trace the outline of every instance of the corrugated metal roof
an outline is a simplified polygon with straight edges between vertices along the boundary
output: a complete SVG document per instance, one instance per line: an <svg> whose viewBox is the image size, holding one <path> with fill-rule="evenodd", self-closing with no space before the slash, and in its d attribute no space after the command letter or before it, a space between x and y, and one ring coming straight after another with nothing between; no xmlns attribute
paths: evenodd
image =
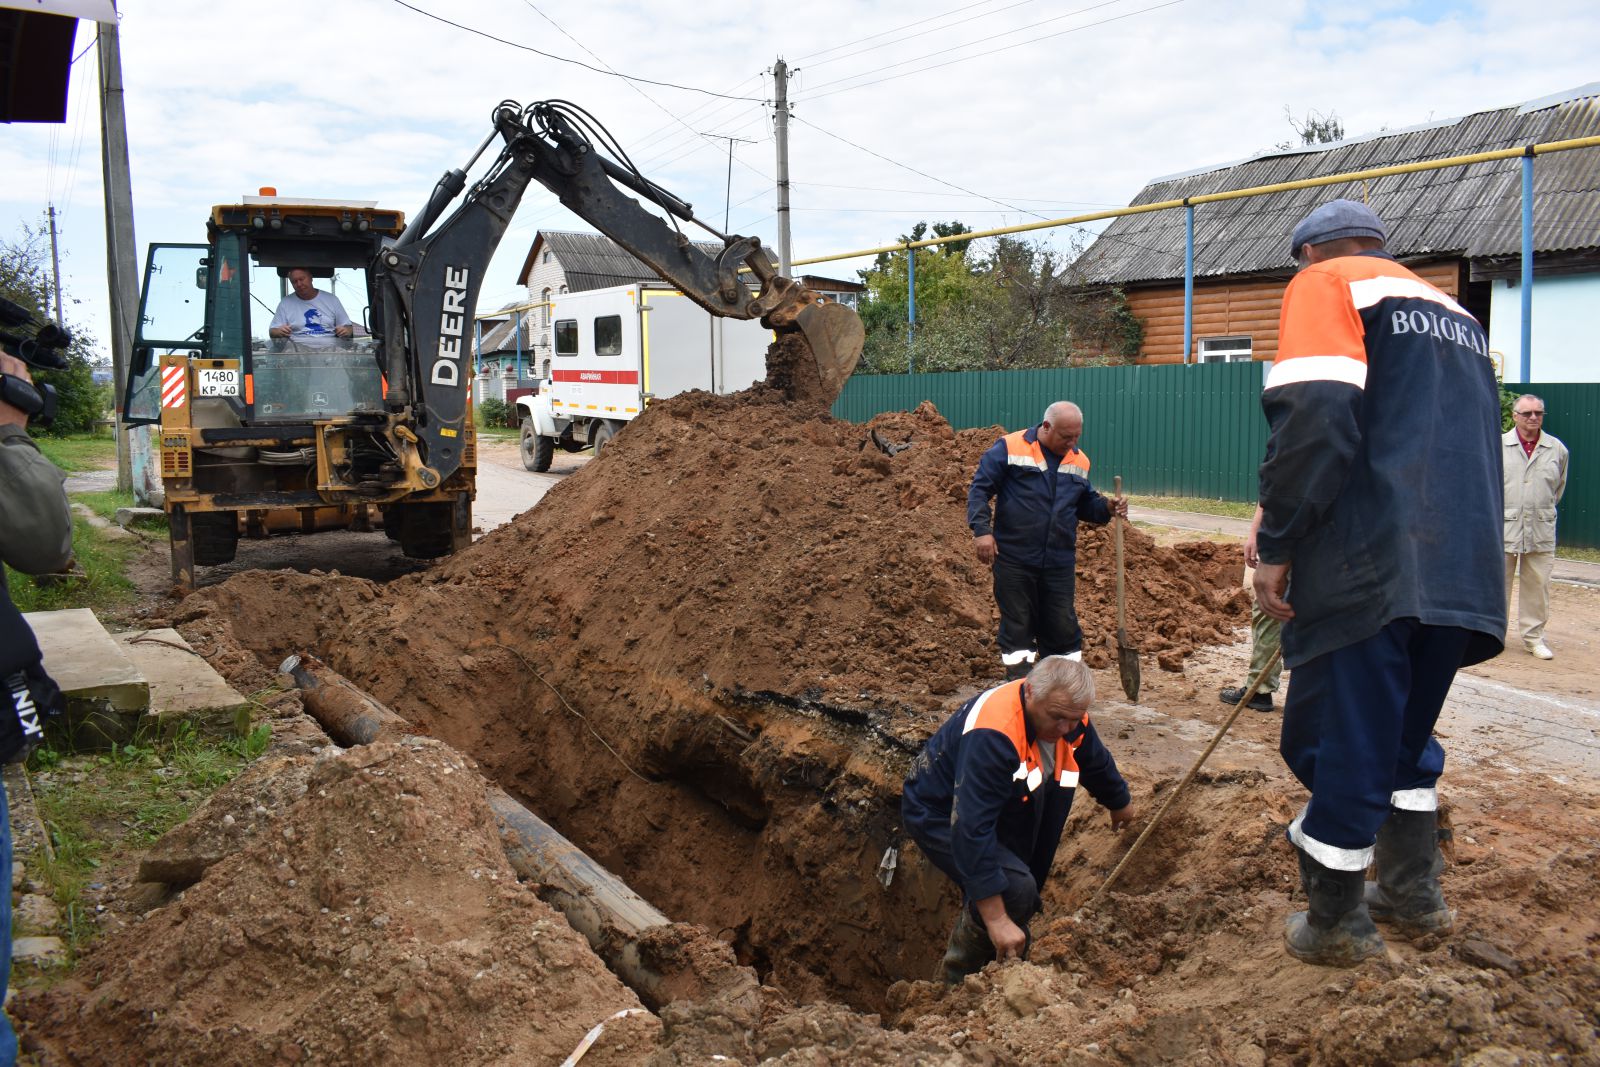
<svg viewBox="0 0 1600 1067"><path fill-rule="evenodd" d="M525 354L531 349L534 335L536 311L528 311L518 315L515 319L509 318L485 329L482 335L480 354L487 355L503 351L513 352L517 350L515 327L521 326L521 349Z"/></svg>
<svg viewBox="0 0 1600 1067"><path fill-rule="evenodd" d="M657 272L632 255L610 238L599 234L543 230L539 234L562 267L569 291L576 292L659 279ZM714 258L721 253L723 246L718 242L694 242L698 247Z"/></svg>
<svg viewBox="0 0 1600 1067"><path fill-rule="evenodd" d="M1448 256L1483 258L1521 253L1521 160L1510 159L1198 205L1195 210L1195 275L1201 277L1292 270L1287 238L1295 223L1319 204L1340 197L1367 201L1389 229L1388 250L1399 257ZM1525 145L1600 135L1600 82L1549 98L1461 118L1253 158L1236 164L1157 180L1143 189L1130 206ZM1535 163L1534 247L1537 253L1600 248L1600 149L1581 149L1539 156ZM1085 281L1119 283L1173 279L1184 274L1185 212L1174 209L1116 218L1075 264Z"/></svg>

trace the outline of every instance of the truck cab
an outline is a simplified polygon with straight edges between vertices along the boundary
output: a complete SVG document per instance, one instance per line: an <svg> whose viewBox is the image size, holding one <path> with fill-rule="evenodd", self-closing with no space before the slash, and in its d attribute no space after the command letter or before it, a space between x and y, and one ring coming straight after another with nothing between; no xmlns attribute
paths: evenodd
<svg viewBox="0 0 1600 1067"><path fill-rule="evenodd" d="M756 321L714 316L666 283L640 283L555 295L551 307L552 346L547 371L535 394L517 399L522 459L526 470L548 471L557 446L570 453L593 447L598 452L653 401L695 389L725 394L744 389L766 377L765 355L774 333Z"/></svg>

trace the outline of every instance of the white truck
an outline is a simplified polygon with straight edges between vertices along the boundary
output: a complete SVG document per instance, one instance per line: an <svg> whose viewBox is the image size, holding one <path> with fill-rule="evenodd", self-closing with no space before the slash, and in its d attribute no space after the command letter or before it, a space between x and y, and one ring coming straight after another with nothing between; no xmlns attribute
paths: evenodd
<svg viewBox="0 0 1600 1067"><path fill-rule="evenodd" d="M714 316L667 284L639 283L554 296L550 313L554 333L548 372L534 394L518 398L521 457L526 470L547 472L557 446L571 453L593 447L596 454L654 399L663 399L695 388L723 394L741 390L766 377L765 355L774 335L757 321Z"/></svg>

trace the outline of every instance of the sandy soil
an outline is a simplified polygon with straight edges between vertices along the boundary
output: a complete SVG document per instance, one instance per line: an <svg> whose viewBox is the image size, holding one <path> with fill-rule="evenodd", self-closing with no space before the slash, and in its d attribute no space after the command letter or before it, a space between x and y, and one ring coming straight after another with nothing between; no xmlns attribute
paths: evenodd
<svg viewBox="0 0 1600 1067"><path fill-rule="evenodd" d="M737 398L684 397L658 405L535 507L456 558L382 582L344 575L243 571L178 603L151 602L237 684L258 689L286 653L310 649L436 740L386 748L391 775L368 754L321 751L291 695L278 702L280 735L300 739L307 791L274 790L236 849L175 898L126 885L113 927L70 987L21 1000L29 1041L49 1043L47 1062L76 1062L118 1035L128 1058L200 1063L202 1040L236 1042L237 1062L421 1060L448 1046L459 1063L558 1062L586 1027L633 1003L594 956L562 940L558 967L517 933L554 919L484 843L478 773L513 792L672 918L706 928L763 982L759 1004L684 1001L617 1021L585 1063L694 1063L719 1054L746 1063L1597 1063L1600 917L1588 901L1597 871L1594 677L1600 592L1559 588L1548 664L1514 652L1470 672L1440 726L1452 760L1443 783L1453 835L1444 889L1459 912L1457 930L1343 972L1300 965L1281 950L1282 916L1303 903L1283 829L1305 798L1276 757L1277 716L1246 712L1099 907L1078 914L1130 844L1086 797L1072 816L1028 963L994 966L950 992L931 982L955 896L900 832L897 794L908 756L964 696L997 680L992 600L962 520L965 481L994 432L954 433L929 406L854 426L760 388ZM1147 814L1163 800L1229 712L1215 692L1240 680L1248 653L1236 545L1160 544L1137 529L1129 537L1130 632L1144 653L1141 703L1126 703L1115 676L1110 538L1087 529L1080 544L1079 605L1100 687L1097 721ZM341 931L358 928L368 952L352 967ZM493 976L493 994L473 1000L480 972Z"/></svg>

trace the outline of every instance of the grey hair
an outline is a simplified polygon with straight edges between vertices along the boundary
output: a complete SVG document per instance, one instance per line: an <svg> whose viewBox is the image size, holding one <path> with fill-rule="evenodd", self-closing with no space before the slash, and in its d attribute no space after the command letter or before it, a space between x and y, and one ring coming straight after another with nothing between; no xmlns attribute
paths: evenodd
<svg viewBox="0 0 1600 1067"><path fill-rule="evenodd" d="M1088 708L1095 700L1095 687L1093 675L1089 668L1080 661L1061 655L1053 655L1042 658L1027 675L1030 692L1037 699L1043 700L1058 692L1065 696L1074 707Z"/></svg>
<svg viewBox="0 0 1600 1067"><path fill-rule="evenodd" d="M1547 406L1546 400L1534 394L1524 394L1517 397L1513 404L1514 410L1516 404L1524 400L1531 400L1538 401L1543 406Z"/></svg>
<svg viewBox="0 0 1600 1067"><path fill-rule="evenodd" d="M1077 415L1081 421L1083 414L1081 408L1073 402L1061 400L1053 402L1047 406L1041 418L1040 423L1053 421L1050 413L1060 407L1064 413L1069 411Z"/></svg>

